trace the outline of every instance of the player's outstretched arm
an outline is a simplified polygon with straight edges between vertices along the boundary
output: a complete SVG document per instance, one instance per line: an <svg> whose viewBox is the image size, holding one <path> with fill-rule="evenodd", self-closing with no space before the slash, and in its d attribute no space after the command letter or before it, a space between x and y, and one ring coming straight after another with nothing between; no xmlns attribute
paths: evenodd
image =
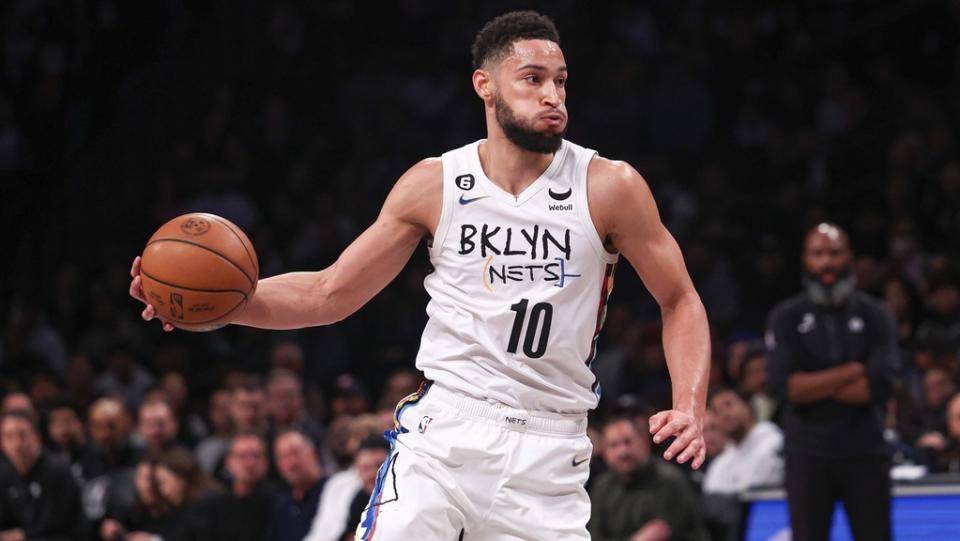
<svg viewBox="0 0 960 541"><path fill-rule="evenodd" d="M398 275L424 236L430 234L438 222L442 201L442 167L439 159L427 159L415 165L400 178L389 194L376 221L346 248L334 263L321 271L288 273L260 280L248 306L232 323L268 329L290 329L329 324L342 320L359 309ZM136 275L131 284L131 295L143 301L142 293ZM148 304L143 313L144 319L151 319L156 314ZM165 330L172 330L168 323L164 323Z"/></svg>
<svg viewBox="0 0 960 541"><path fill-rule="evenodd" d="M673 409L657 413L650 420L650 429L658 443L672 436L674 440L663 455L668 460L675 458L682 464L692 459L693 468L699 468L705 459L702 428L709 372L710 338L706 312L690 278L677 243L662 223L650 189L639 173L626 163L597 158L590 165L590 198L593 215L598 218L598 229L631 264L660 306L663 320L663 345L672 382Z"/></svg>

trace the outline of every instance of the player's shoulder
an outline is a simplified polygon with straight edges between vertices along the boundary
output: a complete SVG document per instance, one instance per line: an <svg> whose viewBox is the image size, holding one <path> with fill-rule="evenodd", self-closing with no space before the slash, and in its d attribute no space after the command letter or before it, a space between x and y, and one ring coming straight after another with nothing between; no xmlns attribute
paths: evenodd
<svg viewBox="0 0 960 541"><path fill-rule="evenodd" d="M628 188L633 185L639 184L646 185L646 181L638 171L626 161L613 159L602 156L598 154L591 161L588 170L588 178L591 183L601 183L615 189L619 189Z"/></svg>
<svg viewBox="0 0 960 541"><path fill-rule="evenodd" d="M395 184L394 191L404 197L417 198L430 195L432 193L436 194L438 189L442 186L443 172L441 159L437 157L430 157L419 161L402 174Z"/></svg>
<svg viewBox="0 0 960 541"><path fill-rule="evenodd" d="M639 212L647 213L654 204L652 192L643 176L629 163L596 155L591 161L587 171L587 189L592 211L597 210L601 216L625 214L629 215Z"/></svg>

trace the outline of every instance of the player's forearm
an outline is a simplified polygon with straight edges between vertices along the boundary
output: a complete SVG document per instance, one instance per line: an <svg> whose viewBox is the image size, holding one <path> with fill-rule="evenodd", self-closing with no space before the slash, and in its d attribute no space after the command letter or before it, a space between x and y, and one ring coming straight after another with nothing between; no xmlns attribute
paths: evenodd
<svg viewBox="0 0 960 541"><path fill-rule="evenodd" d="M828 369L811 372L797 372L790 375L787 381L788 400L795 403L808 403L833 398L838 391L856 378L863 375L863 364L855 362L851 362Z"/></svg>
<svg viewBox="0 0 960 541"><path fill-rule="evenodd" d="M329 324L339 321L348 315L331 297L329 285L329 269L318 272L296 272L284 274L260 280L255 293L244 311L234 322L241 325L275 330L292 329Z"/></svg>
<svg viewBox="0 0 960 541"><path fill-rule="evenodd" d="M710 363L710 337L707 316L700 298L693 290L682 295L673 303L662 307L664 350L671 378L674 409L702 416L705 409Z"/></svg>

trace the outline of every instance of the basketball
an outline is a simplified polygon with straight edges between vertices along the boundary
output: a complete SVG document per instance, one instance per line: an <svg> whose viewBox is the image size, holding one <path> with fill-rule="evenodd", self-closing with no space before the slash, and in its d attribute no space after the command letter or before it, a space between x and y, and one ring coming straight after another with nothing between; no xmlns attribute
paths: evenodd
<svg viewBox="0 0 960 541"><path fill-rule="evenodd" d="M259 272L258 261L252 244L240 228L222 217L205 213L191 213L174 218L158 229L148 241L142 255L140 272L145 299L155 308L157 315L184 331L210 331L230 323L243 309L255 290Z"/></svg>

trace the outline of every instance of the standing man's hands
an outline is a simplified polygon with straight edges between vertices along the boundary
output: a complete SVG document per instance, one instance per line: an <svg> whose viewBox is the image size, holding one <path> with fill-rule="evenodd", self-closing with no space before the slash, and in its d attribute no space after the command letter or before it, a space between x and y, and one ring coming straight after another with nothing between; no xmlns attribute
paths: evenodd
<svg viewBox="0 0 960 541"><path fill-rule="evenodd" d="M683 464L692 459L691 467L698 470L706 460L706 449L703 437L703 418L678 410L673 409L659 412L652 416L649 421L649 429L655 443L659 444L671 437L675 438L663 455L666 460L672 460L675 456L677 463Z"/></svg>

